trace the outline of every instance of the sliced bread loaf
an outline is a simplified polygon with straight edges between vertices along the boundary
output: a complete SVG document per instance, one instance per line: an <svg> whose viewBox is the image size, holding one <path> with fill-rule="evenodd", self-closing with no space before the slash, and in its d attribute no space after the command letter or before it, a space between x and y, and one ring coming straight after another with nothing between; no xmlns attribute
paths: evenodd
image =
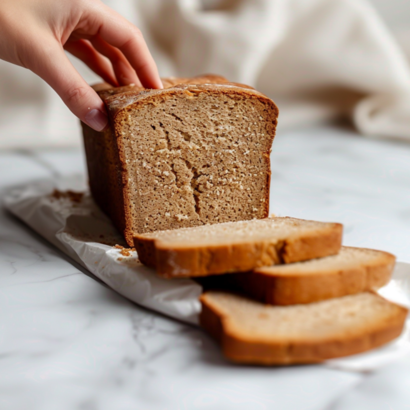
<svg viewBox="0 0 410 410"><path fill-rule="evenodd" d="M163 79L164 90L152 90L135 86L117 87L96 87L107 109L110 125L102 132L97 132L82 123L90 187L94 199L104 212L109 216L131 246L133 234L233 221L267 217L269 210L270 160L269 156L277 122L278 110L272 100L248 86L229 82L223 77L208 75L190 79L178 78Z"/></svg>
<svg viewBox="0 0 410 410"><path fill-rule="evenodd" d="M243 290L247 294L262 302L279 305L287 305L308 303L362 292L382 287L389 281L395 264L395 256L386 252L368 249L348 247L342 247L339 254L322 258L291 264L257 268L253 272L228 275L226 279L230 284Z"/></svg>
<svg viewBox="0 0 410 410"><path fill-rule="evenodd" d="M134 244L142 263L156 268L159 275L166 277L189 277L248 271L258 267L284 263L289 263L317 258L335 254L340 250L342 237L342 225L335 223L327 223L303 220L287 217L235 222L174 230L161 231L134 236Z"/></svg>
<svg viewBox="0 0 410 410"><path fill-rule="evenodd" d="M387 301L375 293L369 292L304 305L284 306L273 306L260 303L237 294L217 291L210 291L201 296L202 310L200 317L200 324L206 330L221 344L224 355L229 359L235 362L266 365L319 362L324 360L363 352L382 345L399 336L402 331L407 314L407 309Z"/></svg>

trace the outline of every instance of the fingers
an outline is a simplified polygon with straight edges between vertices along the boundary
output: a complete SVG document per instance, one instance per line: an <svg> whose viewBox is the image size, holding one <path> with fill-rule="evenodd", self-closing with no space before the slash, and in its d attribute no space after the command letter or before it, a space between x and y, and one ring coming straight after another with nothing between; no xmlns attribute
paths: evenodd
<svg viewBox="0 0 410 410"><path fill-rule="evenodd" d="M88 41L84 40L76 40L74 41L70 40L64 45L64 49L73 55L81 60L92 70L98 75L103 78L106 82L114 86L118 86L119 85L117 81L116 76L110 63L96 51Z"/></svg>
<svg viewBox="0 0 410 410"><path fill-rule="evenodd" d="M142 85L147 88L163 88L161 80L158 73L157 67L152 57L145 41L139 29L133 25L124 18L107 7L104 7L105 12L103 13L101 25L99 29L99 34L103 40L121 51L135 71Z"/></svg>
<svg viewBox="0 0 410 410"><path fill-rule="evenodd" d="M97 74L102 77L105 81L114 86L127 85L132 83L141 86L141 84L134 70L121 51L110 45L103 40L99 36L95 36L88 41L83 39L67 41L63 48L81 60L91 69ZM107 57L111 62L107 61L103 56Z"/></svg>
<svg viewBox="0 0 410 410"><path fill-rule="evenodd" d="M127 85L132 83L141 86L141 83L134 69L133 69L128 61L120 50L112 46L105 41L99 36L97 35L90 40L95 49L110 60L115 73L116 79L120 85Z"/></svg>
<svg viewBox="0 0 410 410"><path fill-rule="evenodd" d="M62 47L58 44L47 47L43 43L41 49L35 51L33 54L36 58L29 68L47 82L58 94L71 111L81 120L97 131L103 130L108 122L103 103L98 95L83 79L70 62Z"/></svg>

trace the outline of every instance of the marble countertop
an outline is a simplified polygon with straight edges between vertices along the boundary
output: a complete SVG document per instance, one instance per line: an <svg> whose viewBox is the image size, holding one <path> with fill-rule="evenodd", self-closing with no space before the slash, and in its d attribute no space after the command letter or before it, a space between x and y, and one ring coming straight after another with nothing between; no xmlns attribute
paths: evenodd
<svg viewBox="0 0 410 410"><path fill-rule="evenodd" d="M27 410L122 410L261 409L300 410L407 409L410 402L410 356L373 373L356 373L337 370L321 365L278 368L242 367L227 363L212 340L199 329L164 317L129 302L99 282L1 208L0 219L0 409ZM344 127L328 126L319 128L279 133L273 147L271 211L278 215L342 222L345 226L344 244L384 249L396 254L400 260L410 261L410 144L369 140ZM82 152L73 150L0 152L0 195L9 186L45 177L53 178L85 170Z"/></svg>

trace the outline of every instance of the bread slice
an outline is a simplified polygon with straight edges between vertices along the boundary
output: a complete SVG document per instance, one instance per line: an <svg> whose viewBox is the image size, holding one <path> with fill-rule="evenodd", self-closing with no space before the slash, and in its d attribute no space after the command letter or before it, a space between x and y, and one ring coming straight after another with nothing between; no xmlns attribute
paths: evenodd
<svg viewBox="0 0 410 410"><path fill-rule="evenodd" d="M124 235L129 245L133 246L132 234L267 217L269 210L270 160L269 156L277 124L278 110L272 100L248 86L229 82L223 77L208 75L191 79L181 78L163 79L164 90L147 90L133 85L119 88L96 87L107 109L110 126L98 133L82 123L91 193L96 202Z"/></svg>
<svg viewBox="0 0 410 410"><path fill-rule="evenodd" d="M201 295L202 310L200 317L200 324L207 331L221 344L224 355L229 359L235 362L253 364L276 365L320 362L324 360L364 352L389 342L401 334L407 314L407 309L386 300L372 292L356 294L305 305L279 306L266 305L237 294L217 291L211 291Z"/></svg>
<svg viewBox="0 0 410 410"><path fill-rule="evenodd" d="M203 276L233 272L248 271L258 267L284 263L290 263L335 254L340 250L343 230L342 224L310 221L286 217L278 217L258 220L235 222L174 230L162 231L134 236L134 245L142 263L156 268L159 275L166 277L188 277Z"/></svg>
<svg viewBox="0 0 410 410"><path fill-rule="evenodd" d="M395 256L386 252L368 249L348 247L342 247L339 254L322 258L297 263L257 268L252 272L227 275L227 279L232 286L237 287L253 298L265 303L279 305L287 305L308 303L362 292L379 288L388 283L395 265Z"/></svg>

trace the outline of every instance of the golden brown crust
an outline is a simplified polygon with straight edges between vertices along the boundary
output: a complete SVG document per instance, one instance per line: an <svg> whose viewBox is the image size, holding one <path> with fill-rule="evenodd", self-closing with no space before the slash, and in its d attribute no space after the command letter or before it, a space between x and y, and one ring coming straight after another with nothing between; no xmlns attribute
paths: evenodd
<svg viewBox="0 0 410 410"><path fill-rule="evenodd" d="M242 84L232 83L220 76L208 74L192 78L171 78L163 79L164 89L160 90L146 89L132 85L123 87L111 88L106 83L93 86L104 102L109 116L110 126L100 133L94 131L85 124L82 124L86 148L86 153L91 191L98 205L112 220L117 228L122 232L129 246L133 246L133 233L129 197L127 193L129 181L128 169L126 165L121 130L121 121L129 109L146 104L157 104L159 100L168 98L177 94L204 93L217 93L234 94L250 98L257 98L270 106L272 113L272 130L269 143L269 148L274 138L277 123L278 109L272 100L248 86ZM265 200L262 205L264 209L263 217L267 217L269 212L270 160L269 161L270 148L264 155L268 171ZM110 148L105 150L101 144L107 144ZM110 187L107 192L107 183Z"/></svg>
<svg viewBox="0 0 410 410"><path fill-rule="evenodd" d="M160 90L152 89L147 89L138 86L132 85L113 88L107 88L106 83L103 86L99 85L94 86L105 104L113 119L123 109L137 102L142 101L148 102L154 98L161 97L165 97L168 95L173 95L178 91L194 91L218 90L222 87L225 89L231 88L239 90L246 90L252 94L268 100L271 100L261 93L246 85L237 83L230 82L222 76L208 74L190 78L179 78L173 77L161 79L165 88Z"/></svg>
<svg viewBox="0 0 410 410"><path fill-rule="evenodd" d="M153 99L160 97L166 97L168 95L173 95L179 91L197 92L207 90L214 91L222 89L235 89L241 91L246 90L249 95L254 95L271 101L268 97L249 86L238 83L230 82L223 77L209 74L192 78L166 78L162 79L164 88L160 90L156 89L147 89L138 86L132 85L113 88L107 88L106 82L102 85L98 84L94 86L100 96L105 104L113 119L123 109L137 102L144 101L148 102Z"/></svg>
<svg viewBox="0 0 410 410"><path fill-rule="evenodd" d="M145 265L151 267L155 268L156 264L157 255L156 254L155 240L153 239L145 238L141 241L136 241L134 236L133 240L134 246L137 252L139 260Z"/></svg>
<svg viewBox="0 0 410 410"><path fill-rule="evenodd" d="M205 293L200 298L202 309L199 319L201 326L215 339L219 342L226 358L237 363L268 365L285 365L294 364L317 363L330 359L361 353L383 345L398 337L402 332L408 312L406 308L397 305L396 315L388 322L381 321L377 327L366 329L360 334L355 333L347 334L342 338L332 338L314 341L306 341L302 340L289 342L284 340L280 341L256 340L250 335L238 334L230 330L229 317L221 310L217 304L210 301Z"/></svg>
<svg viewBox="0 0 410 410"><path fill-rule="evenodd" d="M337 254L341 246L343 226L337 223L333 223L318 231L314 234L302 234L291 237L283 241L273 241L273 242L253 240L246 242L227 245L201 246L189 245L170 246L169 244L162 244L160 240L153 240L142 235L134 235L134 245L142 263L155 268L160 276L169 278L176 277L195 277L237 272L246 272L259 267L307 260ZM153 255L153 246L155 250L155 259Z"/></svg>
<svg viewBox="0 0 410 410"><path fill-rule="evenodd" d="M111 132L111 128L107 127L103 132L97 132L82 122L84 144L87 162L90 189L95 201L106 214L109 215L114 224L120 232L124 232L125 228L125 216L122 181L122 173L118 150L114 134ZM132 236L130 242L126 241L132 245Z"/></svg>
<svg viewBox="0 0 410 410"><path fill-rule="evenodd" d="M290 238L283 244L283 248L281 250L281 257L284 263L291 263L313 259L335 254L340 250L342 242L343 224L335 223L330 225L327 229L321 231L320 235L315 234L303 235L296 235ZM262 266L270 266L265 264Z"/></svg>
<svg viewBox="0 0 410 410"><path fill-rule="evenodd" d="M326 360L348 356L365 352L383 345L400 336L407 313L403 313L402 315L398 316L391 322L366 334L348 337L344 340L331 340L321 343L295 343L287 345L281 344L269 344L265 342L257 343L239 339L235 335L223 334L222 339L223 352L226 357L234 362L251 364L272 365L304 364L311 363L318 363Z"/></svg>
<svg viewBox="0 0 410 410"><path fill-rule="evenodd" d="M288 272L284 274L277 274L268 267L259 268L251 272L230 275L227 279L231 285L242 289L245 293L262 302L275 305L289 305L309 303L363 292L382 287L390 280L395 264L395 256L386 252L379 251L378 259L365 263L361 263L354 267L334 269L315 273L303 274Z"/></svg>

